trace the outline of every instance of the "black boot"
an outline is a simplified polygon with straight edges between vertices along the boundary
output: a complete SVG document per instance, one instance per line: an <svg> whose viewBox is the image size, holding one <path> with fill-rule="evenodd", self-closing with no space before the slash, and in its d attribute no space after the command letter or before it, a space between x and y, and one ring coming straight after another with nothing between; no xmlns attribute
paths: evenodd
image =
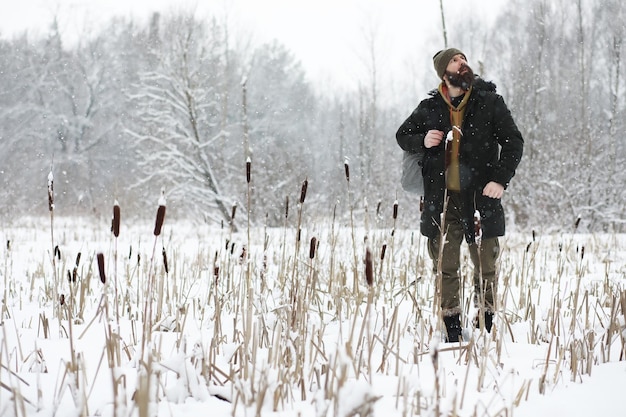
<svg viewBox="0 0 626 417"><path fill-rule="evenodd" d="M444 316L443 318L446 328L447 333L446 342L456 343L460 341L462 332L460 320L460 314L456 314L451 316Z"/></svg>
<svg viewBox="0 0 626 417"><path fill-rule="evenodd" d="M490 311L486 311L484 314L484 321L485 329L489 334L491 330L493 323L493 319L494 313ZM475 326L478 330L480 328L480 324L478 316L475 319Z"/></svg>

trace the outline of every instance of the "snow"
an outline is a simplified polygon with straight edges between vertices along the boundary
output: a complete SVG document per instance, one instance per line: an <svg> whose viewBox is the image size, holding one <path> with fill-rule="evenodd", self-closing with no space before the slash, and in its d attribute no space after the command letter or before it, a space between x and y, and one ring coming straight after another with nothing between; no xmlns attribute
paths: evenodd
<svg viewBox="0 0 626 417"><path fill-rule="evenodd" d="M4 301L0 331L0 416L140 416L140 404L148 404L148 415L183 417L210 414L214 416L367 416L440 415L587 416L624 415L622 399L626 377L626 322L623 309L626 302L626 235L549 234L510 233L501 243L499 298L502 304L491 335L470 327L475 308L465 302L472 297L470 286L464 285L464 343L444 343L431 305L435 287L423 240L413 230L332 228L330 224L310 224L301 231L303 243L315 237L319 249L311 260L308 245L295 243L296 229L256 229L239 233L184 223L164 224L161 236L152 238L150 223L123 225L114 246L109 224L56 217L53 224L62 256L51 269L50 219L23 219L1 229L7 244L0 255L0 283ZM168 274L148 246L138 242L154 239L167 251L170 266ZM58 290L68 301L56 317L50 297L55 275L61 277ZM364 261L366 246L371 249L375 281L371 290L365 283ZM104 286L97 277L96 253L104 253L108 278ZM147 301L152 303L153 314L162 313L145 328L141 320ZM78 269L79 280L70 288L66 273L75 266L78 252L82 254ZM155 279L151 288L162 288L163 298L145 292L148 280ZM298 313L289 300L308 300L308 307ZM115 316L114 286L118 283L120 316ZM471 272L464 249L463 275ZM387 246L384 259L376 255L383 244ZM249 247L247 259L239 258L243 246ZM235 245L235 251L228 250L225 241ZM356 282L351 267L357 261ZM148 395L151 400L141 403L141 395ZM143 348L142 335L150 335Z"/></svg>

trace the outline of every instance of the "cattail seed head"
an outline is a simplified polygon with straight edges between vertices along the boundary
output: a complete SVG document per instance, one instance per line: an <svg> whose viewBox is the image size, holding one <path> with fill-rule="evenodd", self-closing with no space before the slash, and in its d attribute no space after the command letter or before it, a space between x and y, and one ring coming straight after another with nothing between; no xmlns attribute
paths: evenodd
<svg viewBox="0 0 626 417"><path fill-rule="evenodd" d="M371 251L369 249L366 249L365 264L365 270L366 282L369 287L373 286L374 279L373 274L373 264Z"/></svg>
<svg viewBox="0 0 626 417"><path fill-rule="evenodd" d="M154 233L155 237L160 235L162 226L164 221L166 209L166 201L162 191L162 194L159 200L159 206L157 212L157 213L155 224Z"/></svg>
<svg viewBox="0 0 626 417"><path fill-rule="evenodd" d="M574 229L576 230L579 226L581 219L581 218L582 217L578 216L575 222Z"/></svg>
<svg viewBox="0 0 626 417"><path fill-rule="evenodd" d="M581 260L583 260L585 252L585 246L582 246L581 249Z"/></svg>
<svg viewBox="0 0 626 417"><path fill-rule="evenodd" d="M286 196L285 201L285 219L289 218L288 217L289 209L289 198L290 197Z"/></svg>
<svg viewBox="0 0 626 417"><path fill-rule="evenodd" d="M395 200L393 206L393 220L396 220L398 215L398 206L399 204L397 200Z"/></svg>
<svg viewBox="0 0 626 417"><path fill-rule="evenodd" d="M167 275L169 272L167 256L164 246L162 249L162 253L164 268Z"/></svg>
<svg viewBox="0 0 626 417"><path fill-rule="evenodd" d="M312 237L310 243L309 259L314 259L316 250L317 242L317 241L316 237Z"/></svg>
<svg viewBox="0 0 626 417"><path fill-rule="evenodd" d="M97 256L97 261L100 279L103 284L106 283L105 269L104 264L104 257L103 253L98 253Z"/></svg>
<svg viewBox="0 0 626 417"><path fill-rule="evenodd" d="M214 265L213 272L214 279L215 285L217 285L219 276L220 268L218 264L218 251L216 250L214 255L214 259L213 264Z"/></svg>
<svg viewBox="0 0 626 417"><path fill-rule="evenodd" d="M250 183L251 179L251 160L249 156L246 161L246 180L248 184Z"/></svg>
<svg viewBox="0 0 626 417"><path fill-rule="evenodd" d="M305 179L302 185L301 189L300 202L301 204L304 203L308 186L308 179L309 178Z"/></svg>
<svg viewBox="0 0 626 417"><path fill-rule="evenodd" d="M48 195L48 204L49 210L51 213L54 209L54 203L53 174L51 170L48 175L48 181L47 185Z"/></svg>
<svg viewBox="0 0 626 417"><path fill-rule="evenodd" d="M113 209L112 230L114 236L117 237L119 236L120 222L120 207L117 201L115 201Z"/></svg>
<svg viewBox="0 0 626 417"><path fill-rule="evenodd" d="M477 209L474 214L474 224L475 242L478 243L480 242L482 235L481 221L481 217L480 213Z"/></svg>
<svg viewBox="0 0 626 417"><path fill-rule="evenodd" d="M349 162L347 158L346 157L344 160L344 167L346 179L349 184L350 178Z"/></svg>
<svg viewBox="0 0 626 417"><path fill-rule="evenodd" d="M236 214L237 207L237 203L236 202L232 204L231 211L231 222L234 221Z"/></svg>
<svg viewBox="0 0 626 417"><path fill-rule="evenodd" d="M72 279L72 275L69 269L67 271L68 283L70 283L71 285Z"/></svg>
<svg viewBox="0 0 626 417"><path fill-rule="evenodd" d="M61 258L61 254L60 249L58 245L56 245L54 249L54 255L59 261Z"/></svg>
<svg viewBox="0 0 626 417"><path fill-rule="evenodd" d="M247 249L245 245L243 247L242 245L242 250L240 254L239 259L240 263L244 263L246 261L247 257Z"/></svg>
<svg viewBox="0 0 626 417"><path fill-rule="evenodd" d="M81 256L81 252L78 252L75 263L75 266L78 267L80 262Z"/></svg>
<svg viewBox="0 0 626 417"><path fill-rule="evenodd" d="M387 246L387 245L385 242L382 247L380 258L382 262L383 261L385 257Z"/></svg>
<svg viewBox="0 0 626 417"><path fill-rule="evenodd" d="M62 294L60 296L60 304L62 307L65 303L65 296L66 295Z"/></svg>
<svg viewBox="0 0 626 417"><path fill-rule="evenodd" d="M420 196L419 210L421 214L422 213L424 209L424 200L423 196Z"/></svg>

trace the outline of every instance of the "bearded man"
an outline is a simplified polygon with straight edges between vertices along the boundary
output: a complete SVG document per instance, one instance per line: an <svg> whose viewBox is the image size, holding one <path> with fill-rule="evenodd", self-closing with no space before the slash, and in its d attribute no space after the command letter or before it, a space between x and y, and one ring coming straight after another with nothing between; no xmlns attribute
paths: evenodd
<svg viewBox="0 0 626 417"><path fill-rule="evenodd" d="M496 304L497 273L496 262L500 253L498 237L505 235L505 219L501 200L522 157L524 141L502 97L496 93L496 85L476 76L468 65L466 55L458 49L450 48L437 52L433 58L434 67L441 81L439 87L430 93L430 97L420 102L418 106L396 132L397 143L405 151L423 154L421 166L424 183L424 201L420 224L420 232L428 238L428 250L436 273L441 260L441 306L448 342L459 342L462 338L460 291L460 249L463 239L467 242L471 260L474 266L474 302L479 311L480 319L475 318L487 331L491 331Z"/></svg>

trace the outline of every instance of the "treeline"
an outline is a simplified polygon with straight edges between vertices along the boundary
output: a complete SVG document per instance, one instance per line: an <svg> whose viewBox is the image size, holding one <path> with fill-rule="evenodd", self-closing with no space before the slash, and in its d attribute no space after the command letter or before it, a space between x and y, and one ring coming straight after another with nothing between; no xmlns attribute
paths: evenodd
<svg viewBox="0 0 626 417"><path fill-rule="evenodd" d="M249 214L254 224L282 225L289 199L295 209L303 180L309 182L308 216L330 217L337 204L349 206L343 163L346 156L352 157L353 193L378 195L391 178L376 171L375 164L390 166L397 155L380 151L393 145L387 133L398 118L386 118L390 126L374 125L375 104L364 90L358 96L329 99L315 94L297 58L279 42L252 47L250 42L236 38L220 20L201 21L185 13L171 16L154 15L145 27L124 19L115 19L100 33L90 35L74 45L64 46L59 28L53 24L46 39L30 39L27 35L0 42L0 163L2 167L2 217L9 218L23 213L46 214L45 185L49 170L54 174L59 214L93 214L107 216L116 199L127 213L139 215L153 206L164 190L171 215L215 223L228 223L235 204L240 220ZM252 160L249 209L245 161Z"/></svg>
<svg viewBox="0 0 626 417"><path fill-rule="evenodd" d="M24 35L0 41L0 199L0 216L7 220L23 214L41 215L47 212L46 182L48 171L53 170L58 214L95 215L107 219L116 199L129 216L150 217L162 190L168 199L168 215L214 224L227 224L236 205L236 220L276 226L293 221L305 179L309 185L303 215L322 221L334 217L346 223L352 211L363 225L391 227L393 201L400 200L400 226L415 225L419 200L398 188L401 154L394 137L396 128L436 83L430 56L444 45L434 37L424 56L412 56L406 79L392 81L380 65L375 48L365 48L364 78L355 92L341 94L314 88L296 56L279 42L257 46L217 18L206 21L184 13L176 15L154 15L145 26L128 19L113 19L102 31L66 46L55 23L44 40ZM510 2L492 28L485 26L480 16L449 17L450 43L466 51L476 72L497 83L526 139L526 153L506 199L510 226L568 231L580 216L580 226L595 230L623 230L626 199L624 164L624 67L621 62L624 6L618 1L552 1ZM246 177L246 161L251 160L250 184ZM379 98L393 89L392 101ZM349 164L350 180L345 177L345 161Z"/></svg>

